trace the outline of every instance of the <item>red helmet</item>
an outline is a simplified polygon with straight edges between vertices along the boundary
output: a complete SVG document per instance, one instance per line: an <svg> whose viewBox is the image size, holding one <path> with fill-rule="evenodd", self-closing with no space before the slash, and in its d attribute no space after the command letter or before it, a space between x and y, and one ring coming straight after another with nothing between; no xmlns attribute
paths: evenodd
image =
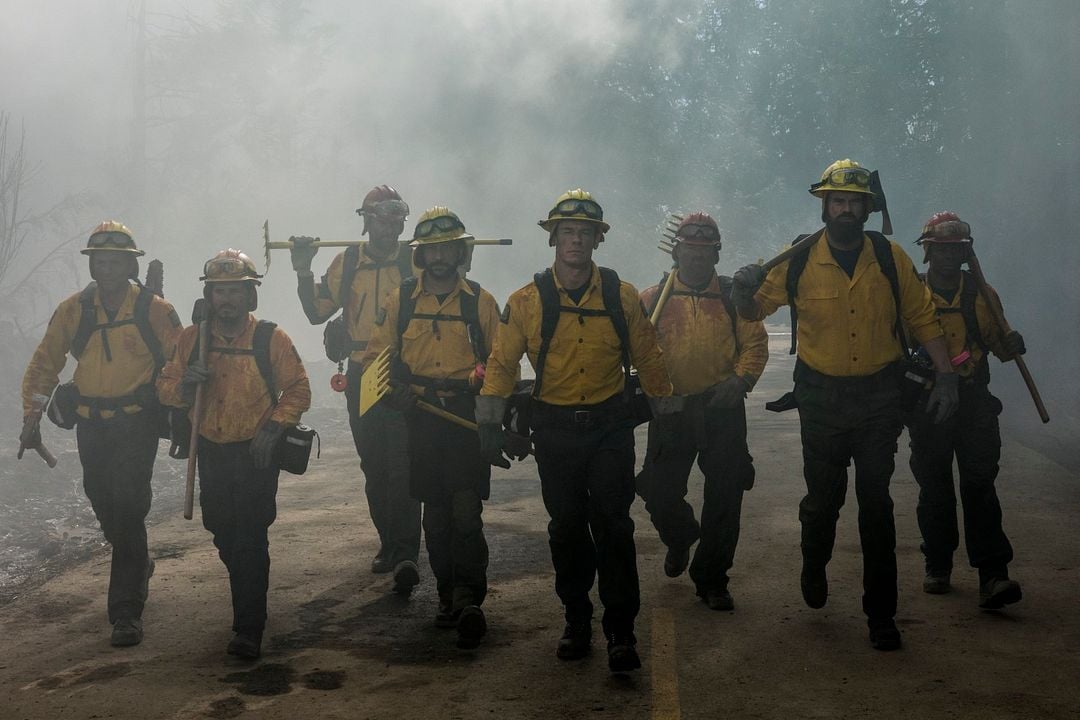
<svg viewBox="0 0 1080 720"><path fill-rule="evenodd" d="M920 245L927 243L972 243L969 224L961 220L956 213L949 211L934 213L924 226L922 233L916 242Z"/></svg>
<svg viewBox="0 0 1080 720"><path fill-rule="evenodd" d="M711 246L719 249L721 244L721 235L716 222L707 212L699 211L687 215L679 224L675 234L675 242L680 243Z"/></svg>
<svg viewBox="0 0 1080 720"><path fill-rule="evenodd" d="M362 216L369 214L388 216L397 216L404 220L409 212L409 207L402 198L398 191L389 185L381 185L373 188L366 194L362 202L362 206L355 211Z"/></svg>

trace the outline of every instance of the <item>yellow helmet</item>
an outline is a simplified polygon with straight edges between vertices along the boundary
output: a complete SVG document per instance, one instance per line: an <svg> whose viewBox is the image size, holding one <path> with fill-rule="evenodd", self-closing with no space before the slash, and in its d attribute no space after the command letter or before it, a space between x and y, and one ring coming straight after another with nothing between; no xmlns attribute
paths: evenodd
<svg viewBox="0 0 1080 720"><path fill-rule="evenodd" d="M600 233L605 233L611 228L603 219L603 212L602 208L589 192L578 188L566 192L558 197L546 220L538 221L538 225L550 233L554 230L558 222L562 220L578 220L595 223L600 226Z"/></svg>
<svg viewBox="0 0 1080 720"><path fill-rule="evenodd" d="M871 172L849 158L832 162L821 175L820 181L811 185L808 192L822 199L829 191L839 191L860 193L875 196L871 186Z"/></svg>
<svg viewBox="0 0 1080 720"><path fill-rule="evenodd" d="M104 251L132 253L136 256L145 255L144 251L138 249L135 243L132 231L120 222L112 220L107 220L98 225L91 233L88 240L87 247L80 252L89 256L92 252Z"/></svg>
<svg viewBox="0 0 1080 720"><path fill-rule="evenodd" d="M456 240L468 240L473 239L473 235L467 233L464 225L456 213L444 206L435 206L424 212L419 218L414 230L414 237L409 246L415 247L438 244Z"/></svg>
<svg viewBox="0 0 1080 720"><path fill-rule="evenodd" d="M219 252L204 264L204 275L198 279L204 283L233 282L249 282L256 286L261 284L259 280L263 276L257 273L256 265L251 258L239 250L230 248Z"/></svg>

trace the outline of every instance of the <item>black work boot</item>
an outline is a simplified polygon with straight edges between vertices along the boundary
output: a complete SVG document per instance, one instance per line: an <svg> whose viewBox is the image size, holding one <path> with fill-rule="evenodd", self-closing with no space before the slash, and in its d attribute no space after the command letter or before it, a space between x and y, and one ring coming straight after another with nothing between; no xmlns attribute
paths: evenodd
<svg viewBox="0 0 1080 720"><path fill-rule="evenodd" d="M254 660L259 658L261 654L261 633L253 633L237 632L227 646L227 654L246 660Z"/></svg>
<svg viewBox="0 0 1080 720"><path fill-rule="evenodd" d="M613 633L608 636L608 646L607 650L609 670L614 673L622 673L635 670L641 667L640 659L635 649L636 641L635 634L631 633Z"/></svg>
<svg viewBox="0 0 1080 720"><path fill-rule="evenodd" d="M557 658L564 660L576 660L584 657L591 651L592 633L592 627L591 620L572 620L567 622L564 631L557 648Z"/></svg>
<svg viewBox="0 0 1080 720"><path fill-rule="evenodd" d="M979 601L978 608L992 610L1001 608L1006 605L1015 603L1022 599L1022 590L1020 584L1006 577L992 577L980 583Z"/></svg>
<svg viewBox="0 0 1080 720"><path fill-rule="evenodd" d="M435 627L445 629L457 627L459 612L454 611L452 601L440 598L437 612L435 616Z"/></svg>
<svg viewBox="0 0 1080 720"><path fill-rule="evenodd" d="M901 636L892 618L885 619L868 619L869 635L870 641L873 648L882 651L889 651L899 649L901 645Z"/></svg>
<svg viewBox="0 0 1080 720"><path fill-rule="evenodd" d="M820 609L826 605L828 594L828 584L825 566L811 563L804 559L800 580L802 595L807 606L814 609Z"/></svg>
<svg viewBox="0 0 1080 720"><path fill-rule="evenodd" d="M371 565L371 572L374 574L384 574L392 572L394 569L394 565L388 556L384 555L385 550L381 549L373 559Z"/></svg>
<svg viewBox="0 0 1080 720"><path fill-rule="evenodd" d="M143 628L141 618L121 617L114 623L111 635L111 645L115 647L127 647L137 645L140 643L143 637Z"/></svg>
<svg viewBox="0 0 1080 720"><path fill-rule="evenodd" d="M408 596L419 582L419 572L416 563L410 560L402 560L395 566L393 574L394 583L392 591L398 595Z"/></svg>
<svg viewBox="0 0 1080 720"><path fill-rule="evenodd" d="M937 595L946 594L950 592L952 588L951 583L951 573L936 573L928 571L924 579L923 586L924 593Z"/></svg>
<svg viewBox="0 0 1080 720"><path fill-rule="evenodd" d="M685 571L688 566L690 557L689 547L672 547L667 550L666 556L664 562L664 571L666 576L672 578L678 577Z"/></svg>
<svg viewBox="0 0 1080 720"><path fill-rule="evenodd" d="M461 610L457 623L458 635L457 647L461 649L474 649L479 645L481 640L486 633L487 627L485 616L481 608L475 605L468 605Z"/></svg>
<svg viewBox="0 0 1080 720"><path fill-rule="evenodd" d="M701 598L710 609L718 611L734 611L734 606L733 599L730 593L727 589L713 589L706 592Z"/></svg>

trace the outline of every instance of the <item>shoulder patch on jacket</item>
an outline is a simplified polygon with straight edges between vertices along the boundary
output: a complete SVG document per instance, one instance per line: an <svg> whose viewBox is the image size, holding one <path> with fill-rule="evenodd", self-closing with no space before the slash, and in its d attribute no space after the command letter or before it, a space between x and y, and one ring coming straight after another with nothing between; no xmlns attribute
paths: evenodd
<svg viewBox="0 0 1080 720"><path fill-rule="evenodd" d="M506 305L502 311L500 315L500 321L504 324L508 324L510 319L511 307L508 301Z"/></svg>

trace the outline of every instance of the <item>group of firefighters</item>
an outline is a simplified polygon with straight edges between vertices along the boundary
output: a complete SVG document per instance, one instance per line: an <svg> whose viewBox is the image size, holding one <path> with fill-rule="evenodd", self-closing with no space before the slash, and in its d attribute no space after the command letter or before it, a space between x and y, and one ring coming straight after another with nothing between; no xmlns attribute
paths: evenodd
<svg viewBox="0 0 1080 720"><path fill-rule="evenodd" d="M639 493L667 551L663 571L673 579L686 571L708 609L734 610L728 577L738 541L743 493L754 486L755 471L747 443L745 400L766 367L769 343L762 319L789 304L798 355L789 405L799 408L806 493L800 504L803 598L812 609L825 606L837 519L847 491L847 468L853 460L863 558L863 604L874 649L899 648L894 519L889 487L901 427L909 426L928 593L948 593L958 534L952 460L957 458L967 554L980 575L979 607L997 609L1021 599L1021 587L1007 575L1012 555L994 485L998 470L1000 402L989 392L988 351L1005 361L1025 352L1020 334L993 321L994 291L981 292L963 267L973 243L969 225L947 211L931 217L918 240L929 270L923 278L900 246L863 226L883 203L869 171L848 159L831 164L809 191L821 200L823 227L786 260L769 269L749 264L728 277L717 275L722 240L716 221L703 211L684 215L674 228L672 274L641 293L592 259L610 228L596 199L581 188L562 194L539 225L548 235L555 262L510 296L504 307L465 273L474 238L451 209L436 206L419 216L411 242L399 242L410 207L386 184L370 190L359 211L368 240L337 255L317 282L310 266L321 243L307 236L290 238L301 308L312 324L337 323L341 357L349 361L343 385L371 517L380 541L370 571L393 574L393 591L407 596L418 583L421 527L438 594L435 625L456 630L458 647L476 648L486 633L488 547L481 520L493 466L536 455L557 593L567 621L556 652L565 661L589 654L593 635L592 585L597 582L609 668L616 673L640 668L634 629L640 598L631 504ZM151 504L151 474L163 426L196 423L201 516L229 573L234 633L226 652L247 660L260 657L269 573L268 528L275 519L279 445L310 405L310 385L299 355L285 331L254 316L261 276L246 254L228 248L205 263L203 277L209 332L182 325L172 305L138 282L138 249L130 229L112 220L95 228L87 244L92 285L60 304L24 375L22 449L41 448L40 419L66 401L75 424L86 492L113 553L107 603L112 645L129 647L142 641L142 613L153 568L144 520ZM390 392L361 414L362 375L390 352ZM705 478L699 519L687 499L687 479L695 459ZM933 368L931 377L906 393L909 349ZM645 466L635 478L634 427L649 421ZM73 382L57 388L68 354L77 360ZM519 379L523 354L536 372L532 382Z"/></svg>

